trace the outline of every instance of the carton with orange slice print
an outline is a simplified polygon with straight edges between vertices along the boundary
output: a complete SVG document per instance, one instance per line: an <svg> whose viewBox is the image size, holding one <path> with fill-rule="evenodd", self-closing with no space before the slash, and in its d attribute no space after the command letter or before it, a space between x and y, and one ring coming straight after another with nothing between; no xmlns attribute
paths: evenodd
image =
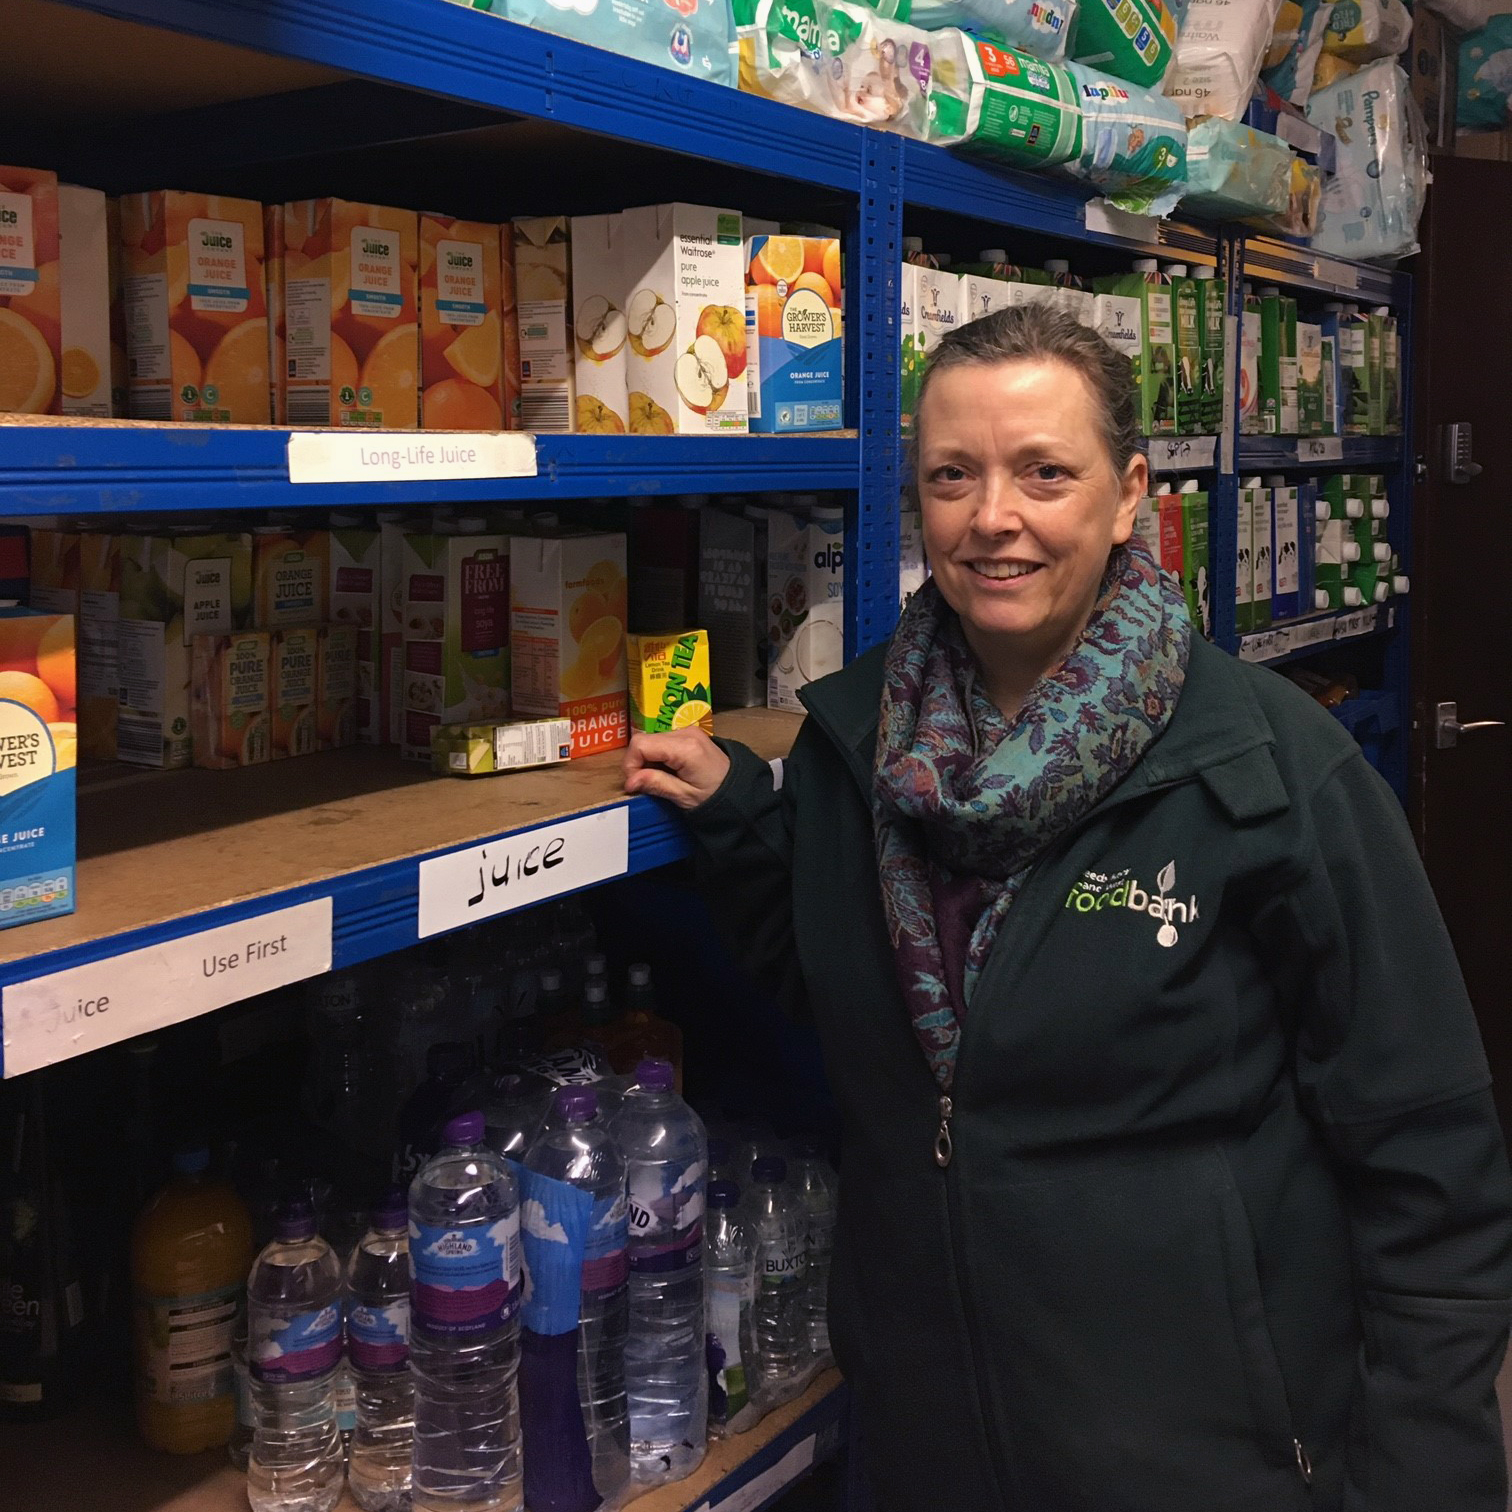
<svg viewBox="0 0 1512 1512"><path fill-rule="evenodd" d="M270 637L266 631L245 631L230 635L202 635L194 638L191 677L191 721L195 766L213 769L226 769L265 763L270 759Z"/></svg>
<svg viewBox="0 0 1512 1512"><path fill-rule="evenodd" d="M500 251L498 226L428 214L420 216L421 396L422 425L428 429L496 431L505 427L501 373L503 350L500 305Z"/></svg>
<svg viewBox="0 0 1512 1512"><path fill-rule="evenodd" d="M514 713L524 716L569 718L572 723L572 757L625 747L628 742L627 677L625 642L627 599L625 536L615 534L515 538L511 562L511 636Z"/></svg>
<svg viewBox="0 0 1512 1512"><path fill-rule="evenodd" d="M127 416L129 409L127 344L120 200L110 197L107 201L107 237L110 359L111 379L111 414L118 417Z"/></svg>
<svg viewBox="0 0 1512 1512"><path fill-rule="evenodd" d="M174 191L156 191L122 196L121 219L128 368L128 410L132 418L213 423L269 423L268 341L262 204L254 201Z"/></svg>
<svg viewBox="0 0 1512 1512"><path fill-rule="evenodd" d="M0 165L0 412L51 414L61 413L61 314L58 188L56 175L47 171Z"/></svg>
<svg viewBox="0 0 1512 1512"><path fill-rule="evenodd" d="M420 343L417 274L419 255L419 217L412 211L333 199L288 202L284 216L284 295L287 377L287 418L289 425L331 425L343 427L414 428L419 424Z"/></svg>
<svg viewBox="0 0 1512 1512"><path fill-rule="evenodd" d="M522 381L520 332L515 254L516 237L513 223L505 222L499 228L500 262L501 388L505 430L521 429L521 403Z"/></svg>
<svg viewBox="0 0 1512 1512"><path fill-rule="evenodd" d="M64 415L100 418L113 416L110 327L110 229L106 197L99 191L71 185L58 186L60 235L61 330L62 348L60 374Z"/></svg>
<svg viewBox="0 0 1512 1512"><path fill-rule="evenodd" d="M270 409L273 425L287 424L287 366L284 207L281 203L264 206L264 238L266 253L264 268L268 311Z"/></svg>
<svg viewBox="0 0 1512 1512"><path fill-rule="evenodd" d="M841 249L838 237L784 235L764 228L748 237L746 273L747 361L746 373L751 432L784 433L839 429L843 423L843 302Z"/></svg>
<svg viewBox="0 0 1512 1512"><path fill-rule="evenodd" d="M573 431L585 434L624 434L628 427L626 273L620 214L572 217L571 228L574 354L576 389Z"/></svg>
<svg viewBox="0 0 1512 1512"><path fill-rule="evenodd" d="M74 618L12 607L0 609L0 928L75 911L75 799L76 757Z"/></svg>
<svg viewBox="0 0 1512 1512"><path fill-rule="evenodd" d="M575 397L575 367L570 285L570 226L565 217L533 217L513 221L521 383L520 428L537 433L566 433L574 429Z"/></svg>
<svg viewBox="0 0 1512 1512"><path fill-rule="evenodd" d="M270 671L271 693L271 756L274 760L310 754L320 749L318 700L319 680L320 628L313 625L283 627L271 633Z"/></svg>

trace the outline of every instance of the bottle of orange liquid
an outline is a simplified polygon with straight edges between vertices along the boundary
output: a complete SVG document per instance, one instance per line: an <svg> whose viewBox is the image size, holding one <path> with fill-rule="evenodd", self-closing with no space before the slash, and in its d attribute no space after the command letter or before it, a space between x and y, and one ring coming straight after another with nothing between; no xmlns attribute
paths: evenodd
<svg viewBox="0 0 1512 1512"><path fill-rule="evenodd" d="M246 1207L229 1184L208 1177L209 1150L202 1146L177 1151L173 1158L174 1178L141 1210L132 1237L136 1413L140 1433L151 1447L173 1453L191 1454L228 1443L236 1417L231 1341L245 1302L246 1282L252 1259L252 1229Z"/></svg>

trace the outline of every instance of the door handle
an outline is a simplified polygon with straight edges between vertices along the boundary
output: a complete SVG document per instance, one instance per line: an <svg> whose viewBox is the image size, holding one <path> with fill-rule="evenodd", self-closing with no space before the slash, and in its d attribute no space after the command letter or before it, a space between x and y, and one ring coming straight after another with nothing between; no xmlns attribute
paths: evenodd
<svg viewBox="0 0 1512 1512"><path fill-rule="evenodd" d="M1499 720L1485 720L1462 722L1457 718L1457 702L1450 701L1437 703L1435 725L1435 743L1437 748L1442 749L1456 747L1460 734L1494 728L1505 728L1507 722Z"/></svg>

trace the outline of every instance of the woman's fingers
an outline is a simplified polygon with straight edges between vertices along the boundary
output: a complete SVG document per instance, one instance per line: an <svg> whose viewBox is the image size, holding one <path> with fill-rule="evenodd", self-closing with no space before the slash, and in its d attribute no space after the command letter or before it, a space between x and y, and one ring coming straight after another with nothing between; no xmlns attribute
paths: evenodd
<svg viewBox="0 0 1512 1512"><path fill-rule="evenodd" d="M664 798L684 808L692 808L714 795L729 769L729 759L701 729L658 734L635 733L623 761L625 792Z"/></svg>

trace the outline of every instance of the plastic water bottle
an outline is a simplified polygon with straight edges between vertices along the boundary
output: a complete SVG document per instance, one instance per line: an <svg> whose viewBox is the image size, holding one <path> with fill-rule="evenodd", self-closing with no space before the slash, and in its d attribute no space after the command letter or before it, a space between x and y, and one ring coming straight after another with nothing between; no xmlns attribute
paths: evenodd
<svg viewBox="0 0 1512 1512"><path fill-rule="evenodd" d="M480 1111L453 1118L443 1130L442 1148L417 1174L409 1192L409 1234L412 1271L410 1357L414 1391L413 1507L419 1512L513 1512L523 1506L518 1392L520 1276L519 1208L516 1181L506 1165L483 1144L484 1120Z"/></svg>
<svg viewBox="0 0 1512 1512"><path fill-rule="evenodd" d="M413 1387L409 1371L410 1269L407 1209L403 1191L393 1186L372 1213L370 1227L353 1253L348 1272L348 1358L356 1399L356 1425L350 1442L348 1476L352 1494L364 1512L395 1512L410 1505L411 1467L413 1439Z"/></svg>
<svg viewBox="0 0 1512 1512"><path fill-rule="evenodd" d="M248 1364L255 1428L248 1466L248 1498L254 1512L331 1512L342 1492L344 1463L334 1404L334 1381L342 1356L342 1273L334 1251L317 1233L312 1205L302 1199L285 1205L276 1221L274 1238L255 1260L248 1284Z"/></svg>
<svg viewBox="0 0 1512 1512"><path fill-rule="evenodd" d="M830 1355L828 1323L828 1283L836 1217L838 1186L836 1175L815 1144L803 1143L789 1166L789 1183L799 1196L806 1218L806 1269L802 1308L805 1324L807 1352L811 1360L822 1361Z"/></svg>
<svg viewBox="0 0 1512 1512"><path fill-rule="evenodd" d="M738 1210L741 1189L731 1180L711 1181L707 1194L708 1211L705 1239L705 1271L707 1306L707 1361L710 1395L709 1416L712 1423L738 1430L751 1395L747 1372L754 1353L754 1239L750 1226Z"/></svg>
<svg viewBox="0 0 1512 1512"><path fill-rule="evenodd" d="M503 1073L493 1078L485 1108L485 1143L501 1158L521 1160L540 1128L545 1107L549 1104L549 1096L538 1094L525 1078L516 1073Z"/></svg>
<svg viewBox="0 0 1512 1512"><path fill-rule="evenodd" d="M469 1041L444 1041L431 1046L426 1053L427 1076L411 1094L400 1111L398 1123L398 1146L394 1158L393 1179L406 1189L423 1164L438 1148L442 1129L456 1108L458 1090L476 1066L475 1046Z"/></svg>
<svg viewBox="0 0 1512 1512"><path fill-rule="evenodd" d="M708 1381L705 1360L705 1318L702 1253L707 1147L703 1123L673 1090L673 1067L664 1060L643 1061L611 1127L626 1156L630 1215L630 1326L626 1354L633 1474L638 1483L651 1484L680 1479L697 1467L705 1453Z"/></svg>
<svg viewBox="0 0 1512 1512"><path fill-rule="evenodd" d="M803 1295L806 1267L804 1211L797 1195L788 1185L786 1161L780 1157L768 1156L755 1160L747 1207L755 1232L756 1280L755 1314L758 1388L768 1401L781 1400L795 1388L805 1364L806 1340Z"/></svg>
<svg viewBox="0 0 1512 1512"><path fill-rule="evenodd" d="M533 1512L589 1512L624 1489L630 1475L630 1436L625 1379L625 1346L629 1320L626 1161L600 1115L597 1093L585 1087L556 1092L550 1116L524 1158L524 1244L533 1286L525 1314L521 1369L526 1501Z"/></svg>

